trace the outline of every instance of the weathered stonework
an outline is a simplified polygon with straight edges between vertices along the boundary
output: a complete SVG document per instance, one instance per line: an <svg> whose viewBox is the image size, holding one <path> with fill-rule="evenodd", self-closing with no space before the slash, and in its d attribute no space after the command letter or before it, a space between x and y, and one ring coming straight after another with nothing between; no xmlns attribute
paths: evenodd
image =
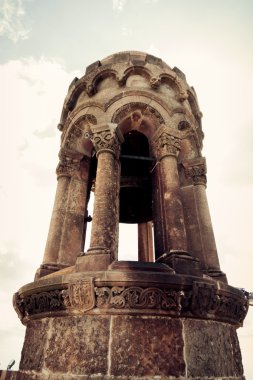
<svg viewBox="0 0 253 380"><path fill-rule="evenodd" d="M185 76L178 68L171 68L159 58L141 52L121 52L91 64L82 78L75 78L69 87L58 128L61 133L56 196L43 261L36 274L35 281L22 287L14 296L13 303L20 319L27 327L19 372L3 373L4 379L31 380L219 380L244 380L240 349L235 330L242 325L248 309L248 299L244 292L227 284L226 276L220 268L206 194L206 162L201 152L203 136L200 112L195 91L187 84ZM134 223L138 231L138 262L118 261L118 239L119 223ZM90 245L84 253L87 223L92 220ZM91 191L95 193L93 214L89 217L87 209Z"/></svg>

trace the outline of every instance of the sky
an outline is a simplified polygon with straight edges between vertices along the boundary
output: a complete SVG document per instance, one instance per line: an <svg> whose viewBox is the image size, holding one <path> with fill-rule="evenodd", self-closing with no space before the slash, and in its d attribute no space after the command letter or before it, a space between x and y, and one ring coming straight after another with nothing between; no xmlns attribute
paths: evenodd
<svg viewBox="0 0 253 380"><path fill-rule="evenodd" d="M253 291L253 244L253 169L253 112L252 99L253 77L253 0L39 0L0 0L0 161L0 368L6 368L11 359L15 359L18 367L25 331L12 307L12 294L25 284L32 281L36 270L42 262L56 188L55 169L57 165L60 142L60 133L57 129L65 96L69 85L74 77L80 77L84 74L86 66L115 52L130 50L137 50L156 55L172 67L177 66L186 74L188 84L195 87L203 117L203 130L205 134L203 154L207 158L208 178L207 193L221 267L226 274L231 285ZM246 378L253 379L253 306L245 319L244 327L238 330ZM132 259L136 254L136 234L132 230L126 235L123 230L120 237L120 258Z"/></svg>

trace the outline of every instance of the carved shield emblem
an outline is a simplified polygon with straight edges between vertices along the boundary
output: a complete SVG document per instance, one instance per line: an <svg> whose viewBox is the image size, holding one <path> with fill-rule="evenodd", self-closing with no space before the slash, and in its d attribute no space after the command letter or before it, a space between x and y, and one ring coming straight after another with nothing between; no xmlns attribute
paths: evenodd
<svg viewBox="0 0 253 380"><path fill-rule="evenodd" d="M91 309L95 306L95 300L94 287L93 283L94 279L92 278L86 278L79 281L73 283L69 283L67 291L65 290L63 295L66 308L76 309L83 312L87 311Z"/></svg>
<svg viewBox="0 0 253 380"><path fill-rule="evenodd" d="M200 316L204 316L215 311L217 307L219 302L219 298L217 294L216 293L216 289L214 285L200 282L194 282L193 285L193 294L191 308L193 313Z"/></svg>

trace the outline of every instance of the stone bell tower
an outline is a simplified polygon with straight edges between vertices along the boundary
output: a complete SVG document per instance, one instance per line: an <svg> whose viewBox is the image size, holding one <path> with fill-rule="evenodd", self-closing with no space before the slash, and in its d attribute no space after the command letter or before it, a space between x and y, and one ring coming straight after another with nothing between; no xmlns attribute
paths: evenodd
<svg viewBox="0 0 253 380"><path fill-rule="evenodd" d="M61 142L57 172L57 187L55 200L43 262L36 274L35 281L22 287L14 296L14 306L22 322L27 326L18 379L141 379L244 380L243 371L236 329L241 326L247 312L248 302L243 292L227 284L226 276L220 268L206 195L206 162L201 153L203 136L200 113L195 90L186 83L185 75L176 67L172 69L158 57L138 52L121 52L91 64L82 78L75 78L69 88L64 104L60 122ZM119 223L135 223L138 230L138 261L118 261L118 239ZM87 209L91 191L95 193L90 244L85 253L86 226L90 219Z"/></svg>

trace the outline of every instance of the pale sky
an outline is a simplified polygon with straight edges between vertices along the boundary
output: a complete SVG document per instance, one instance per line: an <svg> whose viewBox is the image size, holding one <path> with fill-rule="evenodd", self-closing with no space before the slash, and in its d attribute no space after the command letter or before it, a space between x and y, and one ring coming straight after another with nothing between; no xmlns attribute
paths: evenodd
<svg viewBox="0 0 253 380"><path fill-rule="evenodd" d="M172 67L177 66L186 74L188 84L194 86L198 96L200 108L203 113L204 147L208 170L208 185L207 192L221 267L226 274L231 285L253 291L253 251L252 247L253 233L253 169L253 112L252 99L253 77L253 0L247 0L38 0L0 0L0 98L1 106L0 119L1 143L0 210L0 306L0 368L5 368L10 360L14 358L18 365L25 331L12 307L12 294L25 284L32 281L36 270L42 262L56 187L55 170L60 141L60 133L57 129L63 102L69 85L73 78L82 76L87 65L118 51L137 50L153 54L161 58ZM253 307L251 307L245 321L244 327L238 330L247 380L253 379ZM121 248L120 257L131 258L134 250L121 235Z"/></svg>

